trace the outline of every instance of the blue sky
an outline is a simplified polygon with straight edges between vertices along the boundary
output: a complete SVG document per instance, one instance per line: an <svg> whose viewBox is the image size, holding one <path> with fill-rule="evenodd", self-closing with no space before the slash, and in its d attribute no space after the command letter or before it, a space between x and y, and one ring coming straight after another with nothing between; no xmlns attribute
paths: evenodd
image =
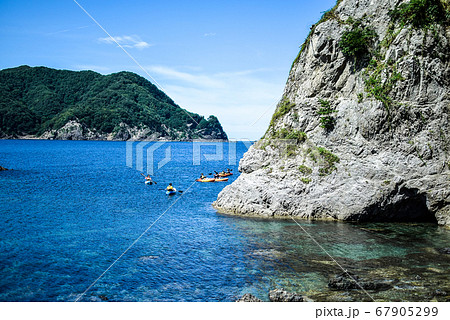
<svg viewBox="0 0 450 320"><path fill-rule="evenodd" d="M124 70L135 72L160 85L165 92L183 108L207 116L214 113L219 119L230 138L243 139L258 139L264 134L276 105L282 94L291 65L309 31L311 25L319 19L323 11L328 10L335 4L335 0L309 1L304 0L216 1L131 1L77 0L139 63L153 80L106 35L73 0L26 1L22 0L0 0L0 70L21 65L40 66L73 70L93 70L103 74L107 74Z"/></svg>

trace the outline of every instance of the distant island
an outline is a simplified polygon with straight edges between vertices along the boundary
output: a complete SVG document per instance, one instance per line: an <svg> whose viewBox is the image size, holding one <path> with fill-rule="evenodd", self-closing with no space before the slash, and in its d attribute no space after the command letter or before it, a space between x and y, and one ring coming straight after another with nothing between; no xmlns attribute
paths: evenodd
<svg viewBox="0 0 450 320"><path fill-rule="evenodd" d="M45 67L20 66L15 68L0 70L0 139L30 138L76 140L176 140L183 141L195 139L227 140L227 136L217 118L212 115L207 118L181 108L169 97L146 79L132 72L122 72L106 75L102 75L93 71L80 71L58 70Z"/></svg>

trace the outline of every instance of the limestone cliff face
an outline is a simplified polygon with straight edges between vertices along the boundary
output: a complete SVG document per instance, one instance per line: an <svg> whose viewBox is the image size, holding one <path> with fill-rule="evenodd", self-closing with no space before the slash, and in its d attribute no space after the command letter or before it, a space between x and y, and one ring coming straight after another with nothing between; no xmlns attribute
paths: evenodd
<svg viewBox="0 0 450 320"><path fill-rule="evenodd" d="M220 193L214 206L222 212L247 215L272 216L294 216L306 218L370 221L435 221L443 225L450 225L450 89L450 29L447 22L433 24L426 27L416 27L393 18L392 10L408 1L386 0L342 0L314 26L291 70L284 92L266 135L248 151L240 163L241 176ZM341 39L352 30L368 34L365 49L352 56ZM444 1L444 10L449 1Z"/></svg>

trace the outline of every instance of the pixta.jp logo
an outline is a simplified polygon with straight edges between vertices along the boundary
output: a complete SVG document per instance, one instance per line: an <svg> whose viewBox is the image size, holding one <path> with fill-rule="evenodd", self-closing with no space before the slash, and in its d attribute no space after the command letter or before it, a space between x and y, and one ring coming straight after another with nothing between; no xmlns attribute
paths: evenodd
<svg viewBox="0 0 450 320"><path fill-rule="evenodd" d="M146 172L151 175L177 157L192 157L192 164L197 167L203 162L223 161L227 160L227 164L231 166L237 165L237 143L243 143L247 150L252 144L250 140L241 141L231 140L227 142L217 142L195 141L191 142L190 150L187 154L185 149L179 154L180 151L169 142L152 142L148 141L136 142L130 141L126 142L126 165L139 171Z"/></svg>

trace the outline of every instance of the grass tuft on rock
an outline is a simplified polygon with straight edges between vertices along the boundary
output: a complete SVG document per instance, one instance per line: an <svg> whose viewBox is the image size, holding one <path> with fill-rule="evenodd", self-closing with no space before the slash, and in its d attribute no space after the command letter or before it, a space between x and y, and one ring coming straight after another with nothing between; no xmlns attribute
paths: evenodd
<svg viewBox="0 0 450 320"><path fill-rule="evenodd" d="M332 8L324 12L321 18L316 24L312 25L309 33L303 44L302 43L301 48L297 56L294 60L292 65L291 68L300 60L300 57L303 51L305 50L309 43L312 35L314 33L316 26L322 23L331 19L335 19L339 20L339 18L336 14L336 10L337 8L343 0L337 0L336 5Z"/></svg>
<svg viewBox="0 0 450 320"><path fill-rule="evenodd" d="M303 177L300 179L304 184L308 184L312 181L311 180L310 178Z"/></svg>
<svg viewBox="0 0 450 320"><path fill-rule="evenodd" d="M290 100L286 98L284 98L279 105L276 110L272 117L270 124L270 127L273 127L278 119L287 114L295 105L295 103L290 102Z"/></svg>
<svg viewBox="0 0 450 320"><path fill-rule="evenodd" d="M300 165L299 168L298 168L301 173L305 175L310 175L312 173L312 169L304 165Z"/></svg>
<svg viewBox="0 0 450 320"><path fill-rule="evenodd" d="M337 170L335 163L341 162L340 161L339 157L335 155L328 150L322 147L318 147L317 150L319 154L324 161L323 167L319 168L319 175L321 176L325 176L330 174L335 170Z"/></svg>
<svg viewBox="0 0 450 320"><path fill-rule="evenodd" d="M285 128L282 128L274 133L273 137L275 138L282 139L295 140L297 144L298 143L301 143L307 140L307 134L302 131L296 130L289 130Z"/></svg>

